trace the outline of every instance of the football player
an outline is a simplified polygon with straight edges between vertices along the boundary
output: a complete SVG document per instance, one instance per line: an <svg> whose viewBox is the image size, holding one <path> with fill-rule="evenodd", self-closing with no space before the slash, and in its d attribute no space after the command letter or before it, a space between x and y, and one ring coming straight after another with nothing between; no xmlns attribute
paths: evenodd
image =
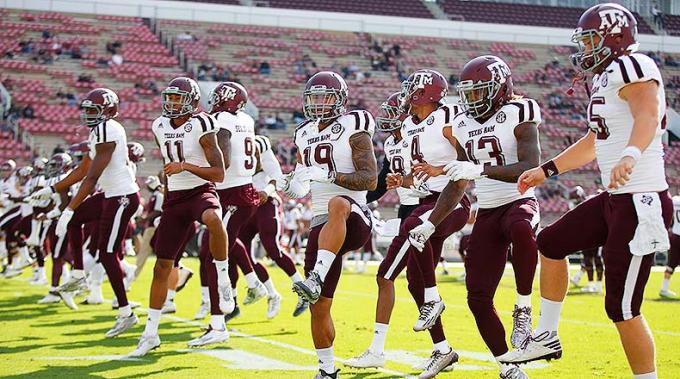
<svg viewBox="0 0 680 379"><path fill-rule="evenodd" d="M99 259L105 269L119 305L119 313L113 328L106 333L107 338L119 335L138 323L138 317L133 313L128 301L123 281L124 274L121 268L120 256L127 223L139 207L139 188L129 163L126 134L122 125L115 120L118 115L119 104L118 97L111 89L97 88L86 94L81 103L81 121L90 129L89 140L90 147L89 153L83 160L68 176L56 183L37 192L33 197L37 198L67 191L74 184L82 181L79 188L59 217L55 230L56 236L62 237L68 233L69 246L74 258L74 265L69 282L63 284L58 290L67 305L73 304L73 296L87 287L83 261L83 224L97 220L99 237L96 245L99 252ZM102 191L93 195L96 185L101 186Z"/></svg>
<svg viewBox="0 0 680 379"><path fill-rule="evenodd" d="M468 305L474 316L481 335L497 361L509 351L505 338L505 329L494 307L493 298L502 277L511 243L518 295L513 315L512 346L518 346L531 334L531 290L538 257L534 232L539 222L538 203L532 191L519 193L516 186L517 178L527 169L538 165L540 158L538 127L541 121L540 107L534 100L514 95L511 71L506 63L496 56L486 55L472 59L463 67L457 87L463 112L452 119L452 139L458 152L458 159L446 165L443 169L452 182L448 184L426 223L411 231L411 238L418 241L427 240L435 227L457 204L457 199L462 197L468 181L475 180L478 209L465 261ZM500 364L501 378L527 378L526 374L514 365ZM414 171L436 176L443 171L417 164Z"/></svg>
<svg viewBox="0 0 680 379"><path fill-rule="evenodd" d="M445 221L438 225L431 238L420 241L415 241L409 237L409 232L424 223L434 207L438 197L448 182L447 178L442 176L429 177L420 172L417 176L413 171L406 175L394 174L388 175L388 188L405 187L414 189L421 197L419 204L401 225L399 234L393 241L389 248L399 250L398 255L407 255L407 279L409 283L409 290L420 310L420 314L413 327L414 331L428 330L433 344L433 351L430 359L418 367L423 369L420 378L430 378L435 376L442 370L454 364L458 359L458 354L450 347L443 330L440 316L445 306L436 286L435 269L441 255L444 242L450 235L462 229L469 217L469 200L464 195L459 207L448 215ZM460 109L457 105L447 105L442 102L448 91L448 82L440 72L425 69L414 72L402 84L402 107L410 113L403 123L402 134L408 141L412 165L425 163L433 166L445 164L458 155L451 138L451 122Z"/></svg>
<svg viewBox="0 0 680 379"><path fill-rule="evenodd" d="M161 216L165 189L158 176L153 175L147 177L144 183L151 194L149 198L146 202L144 212L139 222L144 226L144 230L142 234L142 240L140 244L140 248L137 252L136 259L136 267L135 278L140 275L147 259L153 250L151 240L156 230L156 219Z"/></svg>
<svg viewBox="0 0 680 379"><path fill-rule="evenodd" d="M384 349L389 323L395 300L394 281L406 266L406 254L400 254L398 249L389 249L387 254L380 264L376 278L379 290L376 311L373 339L368 349L358 356L348 360L345 364L350 367L364 368L375 367L383 367L385 363ZM376 119L376 130L391 134L384 140L384 149L385 155L381 170L378 176L377 189L368 192L367 197L368 202L378 201L387 191L387 174L394 173L404 175L410 172L411 162L408 141L402 137L401 127L403 121L407 116L401 109L400 99L401 93L397 92L389 96L387 100L381 104L379 115ZM400 187L396 189L399 199L398 218L403 222L418 205L419 197L410 189Z"/></svg>
<svg viewBox="0 0 680 379"><path fill-rule="evenodd" d="M255 214L259 200L258 195L252 184L252 177L255 172L255 123L252 117L243 111L248 101L248 96L245 88L236 82L222 82L214 88L209 99L210 113L216 118L219 129L217 139L223 154L226 170L224 180L216 185L223 213L223 218L228 234L231 266L229 274L233 296L238 277L237 266L244 272L248 287L248 292L242 304L246 305L252 304L268 295L266 289L258 279L244 245L236 243L242 228ZM202 235L201 256L205 265L205 257L211 256L207 253L209 230ZM225 315L227 321L239 315L240 311L237 303L232 314ZM211 293L211 301L215 301L215 295Z"/></svg>
<svg viewBox="0 0 680 379"><path fill-rule="evenodd" d="M596 159L601 172L601 179L606 191L585 201L539 233L537 241L541 257L541 310L537 328L523 348L508 356L507 362L519 363L546 358L559 358L562 350L558 334L559 317L568 286L568 255L583 249L602 246L605 269L605 310L616 326L631 369L636 378L657 378L653 337L640 311L644 289L654 262L654 252L669 249L667 228L671 225L673 207L665 176L662 139L665 129L665 92L662 78L654 60L638 52L637 23L633 14L619 4L607 3L593 6L583 13L571 38L579 49L570 58L583 75L592 72L590 99L587 115L590 132L554 158L522 174L517 183L521 193L544 182L546 178L576 169Z"/></svg>
<svg viewBox="0 0 680 379"><path fill-rule="evenodd" d="M282 201L276 191L276 182L281 181L283 176L279 162L274 154L269 137L258 135L255 137L256 147L256 173L253 177L253 185L258 192L259 198L259 205L255 215L241 231L239 236L250 256L259 280L264 283L268 294L268 305L267 316L270 320L278 314L280 307L281 296L276 290L264 265L258 262L251 250L254 237L259 234L260 242L269 258L287 274L293 284L302 280L291 257L281 249L280 241L283 230L281 208ZM292 315L296 317L303 313L308 307L308 303L302 298L298 296L298 302Z"/></svg>
<svg viewBox="0 0 680 379"><path fill-rule="evenodd" d="M362 110L347 112L348 90L346 82L338 73L322 71L309 78L303 93L303 108L306 120L295 129L294 142L298 150L296 169L282 185L289 197L297 198L304 197L311 188L313 217L305 255L305 270L307 277L304 281L294 283L293 290L310 303L312 336L319 361L319 370L315 379L335 379L339 375L334 364L333 342L335 338L335 331L330 311L334 293L340 278L343 254L362 247L370 236L372 227L370 212L366 206L366 191L375 189L377 184L376 160L371 139L374 131L374 121L369 112Z"/></svg>
<svg viewBox="0 0 680 379"><path fill-rule="evenodd" d="M676 292L669 290L670 281L675 269L680 263L680 196L677 195L672 198L673 202L673 224L669 234L670 244L670 248L668 252L667 264L661 289L659 293L660 297L673 299L677 297Z"/></svg>
<svg viewBox="0 0 680 379"><path fill-rule="evenodd" d="M168 279L176 261L182 252L186 236L196 221L206 225L211 234L209 240L211 254L213 258L219 300L212 304L210 326L203 336L189 342L190 346L199 341L203 343L209 340L214 343L227 340L229 335L224 322L223 313L230 313L234 307L228 275L227 248L227 236L221 215L221 209L214 183L224 181L224 163L216 136L218 129L215 119L211 115L198 111L200 95L198 84L192 79L185 77L173 78L161 93L162 115L152 122L152 130L164 161L164 172L167 177L167 188L164 200L163 213L156 231L154 250L157 256L151 288L147 323L136 348L130 356L143 356L160 345L158 326L168 290Z"/></svg>

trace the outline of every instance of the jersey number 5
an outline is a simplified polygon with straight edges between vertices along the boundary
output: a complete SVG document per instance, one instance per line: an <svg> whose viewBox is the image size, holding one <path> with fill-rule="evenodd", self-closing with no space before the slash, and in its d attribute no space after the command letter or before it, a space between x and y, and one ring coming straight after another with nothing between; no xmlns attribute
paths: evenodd
<svg viewBox="0 0 680 379"><path fill-rule="evenodd" d="M593 97L590 102L588 108L588 114L589 126L592 131L596 133L598 140L605 140L609 137L610 133L605 121L605 119L596 114L594 114L593 109L595 105L604 105L606 100L602 97Z"/></svg>
<svg viewBox="0 0 680 379"><path fill-rule="evenodd" d="M183 141L178 141L165 141L165 146L166 152L168 159L172 162L185 162L183 151ZM176 155L176 159L173 153L172 145L175 144L177 154Z"/></svg>

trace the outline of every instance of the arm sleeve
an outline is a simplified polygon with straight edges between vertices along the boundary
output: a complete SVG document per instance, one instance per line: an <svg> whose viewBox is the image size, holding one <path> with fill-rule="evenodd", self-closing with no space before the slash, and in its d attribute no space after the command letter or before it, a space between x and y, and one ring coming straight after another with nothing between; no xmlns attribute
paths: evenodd
<svg viewBox="0 0 680 379"><path fill-rule="evenodd" d="M262 168L267 175L275 180L279 180L283 175L280 164L276 157L270 148L263 153L260 154L260 161Z"/></svg>
<svg viewBox="0 0 680 379"><path fill-rule="evenodd" d="M379 199L387 192L387 184L386 179L389 172L390 172L389 167L389 162L386 157L383 162L381 171L378 175L378 181L376 189L367 193L367 203L370 203Z"/></svg>

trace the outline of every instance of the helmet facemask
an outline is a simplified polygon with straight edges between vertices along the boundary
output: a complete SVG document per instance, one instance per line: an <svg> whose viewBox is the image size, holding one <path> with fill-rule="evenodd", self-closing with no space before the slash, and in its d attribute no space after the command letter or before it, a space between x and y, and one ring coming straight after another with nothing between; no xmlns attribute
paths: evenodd
<svg viewBox="0 0 680 379"><path fill-rule="evenodd" d="M88 100L85 100L81 105L81 111L80 118L82 123L89 127L94 127L100 124L106 120L106 118L104 115L104 107L101 105L95 104Z"/></svg>
<svg viewBox="0 0 680 379"><path fill-rule="evenodd" d="M401 111L399 107L391 105L385 102L381 104L380 111L380 116L376 117L376 128L381 131L386 132L390 132L402 128L402 120L400 119Z"/></svg>
<svg viewBox="0 0 680 379"><path fill-rule="evenodd" d="M610 48L604 46L605 37L600 31L592 29L582 31L579 27L572 35L571 41L576 44L578 48L578 52L570 55L572 64L577 68L584 71L591 71L605 62L607 62L612 53Z"/></svg>
<svg viewBox="0 0 680 379"><path fill-rule="evenodd" d="M471 80L462 81L458 83L457 88L459 94L461 106L468 116L476 119L483 117L493 110L493 103L501 87L501 83L494 79L487 81L479 81L475 83Z"/></svg>
<svg viewBox="0 0 680 379"><path fill-rule="evenodd" d="M317 120L323 122L330 120L339 116L345 112L346 93L341 90L322 86L314 87L304 91L303 96L303 110L306 118L310 120Z"/></svg>
<svg viewBox="0 0 680 379"><path fill-rule="evenodd" d="M162 116L170 118L176 118L190 114L191 114L196 110L193 104L194 100L190 93L179 89L171 87L163 90L161 94L162 108Z"/></svg>

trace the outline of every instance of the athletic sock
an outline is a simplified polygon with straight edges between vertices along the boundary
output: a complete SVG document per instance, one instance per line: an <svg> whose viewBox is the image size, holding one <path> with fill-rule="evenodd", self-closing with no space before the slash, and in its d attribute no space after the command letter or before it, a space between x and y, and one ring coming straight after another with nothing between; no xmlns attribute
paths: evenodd
<svg viewBox="0 0 680 379"><path fill-rule="evenodd" d="M384 349L388 330L389 325L381 323L375 323L374 329L374 333L372 341L369 350L375 354L379 355L384 353Z"/></svg>
<svg viewBox="0 0 680 379"><path fill-rule="evenodd" d="M657 375L656 371L655 371L648 373L644 374L640 374L634 375L634 379L657 379Z"/></svg>
<svg viewBox="0 0 680 379"><path fill-rule="evenodd" d="M316 349L319 365L319 369L325 372L330 374L335 372L334 358L333 347L331 347L320 349Z"/></svg>
<svg viewBox="0 0 680 379"><path fill-rule="evenodd" d="M516 304L518 308L525 307L529 307L530 309L532 305L531 300L531 294L527 295L525 295L517 294L517 300Z"/></svg>
<svg viewBox="0 0 680 379"><path fill-rule="evenodd" d="M426 303L429 302L437 301L441 300L441 298L438 292L438 290L436 286L432 287L426 288L424 290L424 300Z"/></svg>
<svg viewBox="0 0 680 379"><path fill-rule="evenodd" d="M314 267L313 271L317 272L322 282L325 281L326 276L337 255L327 250L318 250L317 261Z"/></svg>
<svg viewBox="0 0 680 379"><path fill-rule="evenodd" d="M175 296L177 291L168 289L167 292L166 301L170 301L170 302L174 301Z"/></svg>
<svg viewBox="0 0 680 379"><path fill-rule="evenodd" d="M298 282L303 281L303 279L299 273L297 272L294 273L294 274L290 276L291 281L294 283Z"/></svg>
<svg viewBox="0 0 680 379"><path fill-rule="evenodd" d="M209 291L209 287L201 287L201 298L203 303L209 303L210 301Z"/></svg>
<svg viewBox="0 0 680 379"><path fill-rule="evenodd" d="M433 344L434 350L436 350L442 353L445 353L449 352L451 348L447 340L442 340L444 341L438 342Z"/></svg>
<svg viewBox="0 0 680 379"><path fill-rule="evenodd" d="M219 314L221 315L211 315L210 322L210 326L211 326L213 330L225 330L226 328L225 320L224 319L224 315Z"/></svg>
<svg viewBox="0 0 680 379"><path fill-rule="evenodd" d="M664 291L668 291L669 289L670 282L670 278L664 278L662 284L661 290Z"/></svg>
<svg viewBox="0 0 680 379"><path fill-rule="evenodd" d="M145 331L144 329L143 335L150 336L158 335L158 328L161 315L161 309L149 309L148 312L147 322L145 326Z"/></svg>
<svg viewBox="0 0 680 379"><path fill-rule="evenodd" d="M268 279L264 284L267 290L268 296L270 298L276 297L277 294L278 296L278 293L271 279Z"/></svg>
<svg viewBox="0 0 680 379"><path fill-rule="evenodd" d="M546 331L558 331L558 325L563 302L552 301L541 297L541 303L540 314L538 324L535 333L539 334Z"/></svg>
<svg viewBox="0 0 680 379"><path fill-rule="evenodd" d="M247 284L248 288L253 288L257 287L258 281L258 279L256 273L253 271L245 275L245 277Z"/></svg>
<svg viewBox="0 0 680 379"><path fill-rule="evenodd" d="M219 261L217 260L213 260L214 263L216 268L218 285L225 285L229 283L228 268L228 260L224 259L226 260Z"/></svg>

